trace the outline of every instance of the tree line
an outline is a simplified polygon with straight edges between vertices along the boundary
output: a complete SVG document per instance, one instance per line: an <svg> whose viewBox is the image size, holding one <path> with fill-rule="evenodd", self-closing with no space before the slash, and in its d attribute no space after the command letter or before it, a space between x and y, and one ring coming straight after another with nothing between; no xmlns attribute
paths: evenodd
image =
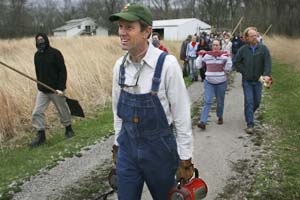
<svg viewBox="0 0 300 200"><path fill-rule="evenodd" d="M239 30L243 30L246 26L256 26L262 34L272 23L271 33L281 34L291 36L299 36L300 30L300 5L297 0L214 0L115 0L0 0L0 38L14 38L31 36L38 32L43 32L51 34L52 30L64 24L65 21L78 18L91 17L101 26L108 28L110 34L117 34L117 28L116 24L109 22L108 18L112 13L120 11L125 4L133 2L140 3L149 6L153 13L154 19L159 20L164 19L187 18L197 18L211 25L216 31L232 30L242 16L244 18Z"/></svg>

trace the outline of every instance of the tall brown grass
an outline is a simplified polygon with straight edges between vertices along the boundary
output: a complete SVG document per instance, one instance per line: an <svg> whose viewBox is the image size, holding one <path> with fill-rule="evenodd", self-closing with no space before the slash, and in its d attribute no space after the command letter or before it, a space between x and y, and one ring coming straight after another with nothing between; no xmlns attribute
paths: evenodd
<svg viewBox="0 0 300 200"><path fill-rule="evenodd" d="M111 101L111 92L112 72L113 66L117 58L125 53L119 47L119 39L116 37L77 37L75 38L50 38L50 42L52 46L60 50L64 56L68 73L67 90L67 95L72 98L79 100L83 108L88 115L92 115L95 111ZM31 113L34 107L37 89L35 83L16 73L0 65L0 140L14 136L19 132L30 127L31 117ZM16 40L0 40L0 60L17 69L35 78L33 57L36 50L33 38ZM300 70L300 51L300 39L292 39L281 36L275 36L273 37L265 37L264 42L269 48L273 57L277 59L281 62L293 65ZM167 47L170 53L179 58L179 54L181 42L162 41L163 45ZM47 114L49 120L56 119L56 111L52 105Z"/></svg>
<svg viewBox="0 0 300 200"><path fill-rule="evenodd" d="M85 112L90 115L99 108L111 101L111 94L112 74L113 66L118 57L124 54L119 45L119 39L116 37L78 37L74 38L50 38L50 44L61 51L64 57L68 73L67 88L67 95L72 98L79 100ZM6 138L12 137L20 131L24 130L30 127L31 117L31 113L34 107L37 89L35 83L16 73L0 65L0 140ZM34 54L36 50L33 37L28 39L12 40L0 40L0 60L17 69L35 78L35 73L33 61ZM172 54L179 55L180 42L167 42L164 43ZM56 118L56 112L52 105L47 112L48 121Z"/></svg>
<svg viewBox="0 0 300 200"><path fill-rule="evenodd" d="M271 54L272 57L277 59L279 62L292 65L298 70L300 70L300 39L290 38L283 36L274 36L272 37L265 37L263 40L264 42L270 50Z"/></svg>

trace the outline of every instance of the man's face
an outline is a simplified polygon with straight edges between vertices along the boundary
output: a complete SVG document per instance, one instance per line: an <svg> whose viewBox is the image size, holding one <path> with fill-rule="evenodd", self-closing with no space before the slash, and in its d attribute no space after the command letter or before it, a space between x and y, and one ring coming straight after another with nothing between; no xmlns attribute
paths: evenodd
<svg viewBox="0 0 300 200"><path fill-rule="evenodd" d="M150 26L143 31L141 31L141 27L139 22L137 21L132 22L120 19L119 22L119 30L118 28L119 35L121 42L121 48L124 50L138 50L146 44L147 44L147 38L151 31L151 27Z"/></svg>
<svg viewBox="0 0 300 200"><path fill-rule="evenodd" d="M192 40L190 41L195 42L196 42L197 38L196 36L192 36Z"/></svg>
<svg viewBox="0 0 300 200"><path fill-rule="evenodd" d="M247 39L250 45L256 45L257 43L257 32L256 31L251 29L251 30L248 31L248 35Z"/></svg>
<svg viewBox="0 0 300 200"><path fill-rule="evenodd" d="M45 41L45 40L42 36L38 36L36 39L37 44L44 43Z"/></svg>
<svg viewBox="0 0 300 200"><path fill-rule="evenodd" d="M36 47L39 52L44 52L46 48L46 43L45 39L41 36L38 36L36 39Z"/></svg>
<svg viewBox="0 0 300 200"><path fill-rule="evenodd" d="M152 38L152 40L159 40L158 36L157 35L153 35Z"/></svg>

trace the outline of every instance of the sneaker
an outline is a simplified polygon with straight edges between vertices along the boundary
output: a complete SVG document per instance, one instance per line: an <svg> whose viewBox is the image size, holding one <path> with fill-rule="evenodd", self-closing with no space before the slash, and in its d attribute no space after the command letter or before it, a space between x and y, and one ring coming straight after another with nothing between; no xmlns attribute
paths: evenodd
<svg viewBox="0 0 300 200"><path fill-rule="evenodd" d="M206 128L206 126L204 122L200 121L199 123L198 121L197 127L203 130L207 129Z"/></svg>
<svg viewBox="0 0 300 200"><path fill-rule="evenodd" d="M254 132L254 128L252 127L247 127L245 130L246 133L249 134L253 134Z"/></svg>
<svg viewBox="0 0 300 200"><path fill-rule="evenodd" d="M222 125L223 123L223 118L218 118L217 124Z"/></svg>

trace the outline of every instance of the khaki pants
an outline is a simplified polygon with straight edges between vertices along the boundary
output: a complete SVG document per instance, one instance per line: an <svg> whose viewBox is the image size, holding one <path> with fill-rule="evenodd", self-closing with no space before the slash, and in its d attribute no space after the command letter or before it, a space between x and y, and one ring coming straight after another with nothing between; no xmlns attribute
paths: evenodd
<svg viewBox="0 0 300 200"><path fill-rule="evenodd" d="M59 96L53 93L44 93L40 91L38 91L34 110L32 114L32 126L38 130L44 130L45 128L45 116L44 112L48 107L51 101L52 101L56 108L59 113L60 118L60 122L66 127L66 126L71 125L71 115L68 106L66 102L66 98L63 96Z"/></svg>

